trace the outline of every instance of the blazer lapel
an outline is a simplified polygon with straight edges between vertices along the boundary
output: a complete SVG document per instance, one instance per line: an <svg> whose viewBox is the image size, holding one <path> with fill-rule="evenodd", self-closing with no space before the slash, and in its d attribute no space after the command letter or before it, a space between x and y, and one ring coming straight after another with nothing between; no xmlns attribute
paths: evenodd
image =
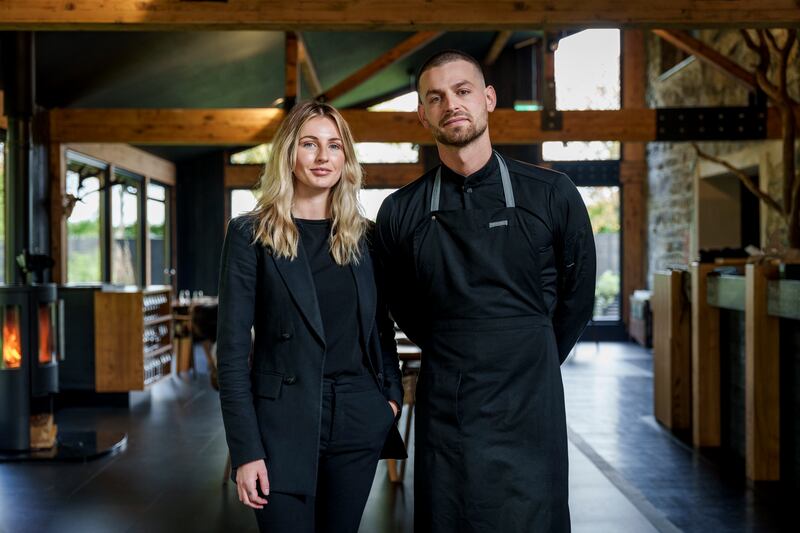
<svg viewBox="0 0 800 533"><path fill-rule="evenodd" d="M311 327L312 331L321 343L325 347L325 336L314 282L304 247L300 242L298 248L298 256L293 260L277 257L273 254L270 254L293 300Z"/></svg>
<svg viewBox="0 0 800 533"><path fill-rule="evenodd" d="M368 251L365 248L362 252L361 261L357 266L351 263L350 267L354 277L358 298L358 306L360 326L360 333L362 345L366 350L367 347L368 336L371 332L373 319L375 314L376 300L377 299L375 282L372 273L370 258Z"/></svg>

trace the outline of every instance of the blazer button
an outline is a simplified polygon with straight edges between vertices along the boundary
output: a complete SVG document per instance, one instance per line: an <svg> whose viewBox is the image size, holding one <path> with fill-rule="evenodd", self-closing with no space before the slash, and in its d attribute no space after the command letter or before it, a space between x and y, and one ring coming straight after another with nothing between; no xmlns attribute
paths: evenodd
<svg viewBox="0 0 800 533"><path fill-rule="evenodd" d="M292 336L292 334L290 333L281 333L281 336L280 336L282 340L289 340Z"/></svg>
<svg viewBox="0 0 800 533"><path fill-rule="evenodd" d="M383 381L383 374L378 372L377 377L379 381Z"/></svg>
<svg viewBox="0 0 800 533"><path fill-rule="evenodd" d="M283 382L288 385L293 385L296 381L296 377L293 375L288 375L284 377Z"/></svg>

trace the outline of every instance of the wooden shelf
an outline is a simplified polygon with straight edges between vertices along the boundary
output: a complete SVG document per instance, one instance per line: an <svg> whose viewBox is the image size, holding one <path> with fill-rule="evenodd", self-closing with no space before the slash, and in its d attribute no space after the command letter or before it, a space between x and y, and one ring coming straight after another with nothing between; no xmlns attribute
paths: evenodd
<svg viewBox="0 0 800 533"><path fill-rule="evenodd" d="M173 319L172 315L164 315L154 319L145 320L144 325L147 326L157 325L158 324L170 321Z"/></svg>
<svg viewBox="0 0 800 533"><path fill-rule="evenodd" d="M95 350L95 383L97 392L125 392L144 389L170 373L174 332L170 304L171 288L166 285L141 289L108 290L96 292L94 296ZM145 352L145 330L156 326L162 331L161 339L167 343L150 352ZM157 318L145 319L145 307L148 314L158 314ZM153 366L153 358L161 358L165 360Z"/></svg>
<svg viewBox="0 0 800 533"><path fill-rule="evenodd" d="M157 356L170 351L174 347L171 343L154 350L144 353L145 357L148 358Z"/></svg>

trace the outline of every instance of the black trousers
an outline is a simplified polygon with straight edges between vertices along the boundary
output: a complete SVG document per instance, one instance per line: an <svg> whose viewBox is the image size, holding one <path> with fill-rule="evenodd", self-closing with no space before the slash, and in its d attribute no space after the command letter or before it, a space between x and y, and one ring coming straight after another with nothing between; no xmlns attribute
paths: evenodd
<svg viewBox="0 0 800 533"><path fill-rule="evenodd" d="M360 377L342 377L334 381L326 379L323 387L321 428L316 492L315 496L286 494L271 492L267 499L269 503L261 509L255 511L260 532L269 533L356 533L371 488L380 454L388 432L394 421L393 411L371 376L365 375Z"/></svg>

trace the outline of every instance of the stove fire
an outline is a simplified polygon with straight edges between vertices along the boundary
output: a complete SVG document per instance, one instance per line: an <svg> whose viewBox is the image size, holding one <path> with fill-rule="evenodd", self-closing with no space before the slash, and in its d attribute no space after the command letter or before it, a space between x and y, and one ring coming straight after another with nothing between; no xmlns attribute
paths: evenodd
<svg viewBox="0 0 800 533"><path fill-rule="evenodd" d="M0 321L2 321L2 369L16 369L20 368L22 361L22 352L20 324L20 311L19 307L13 306L5 306L0 313Z"/></svg>
<svg viewBox="0 0 800 533"><path fill-rule="evenodd" d="M56 350L53 328L55 321L55 304L40 304L38 311L39 333L39 355L38 360L40 365L50 364L55 358Z"/></svg>

